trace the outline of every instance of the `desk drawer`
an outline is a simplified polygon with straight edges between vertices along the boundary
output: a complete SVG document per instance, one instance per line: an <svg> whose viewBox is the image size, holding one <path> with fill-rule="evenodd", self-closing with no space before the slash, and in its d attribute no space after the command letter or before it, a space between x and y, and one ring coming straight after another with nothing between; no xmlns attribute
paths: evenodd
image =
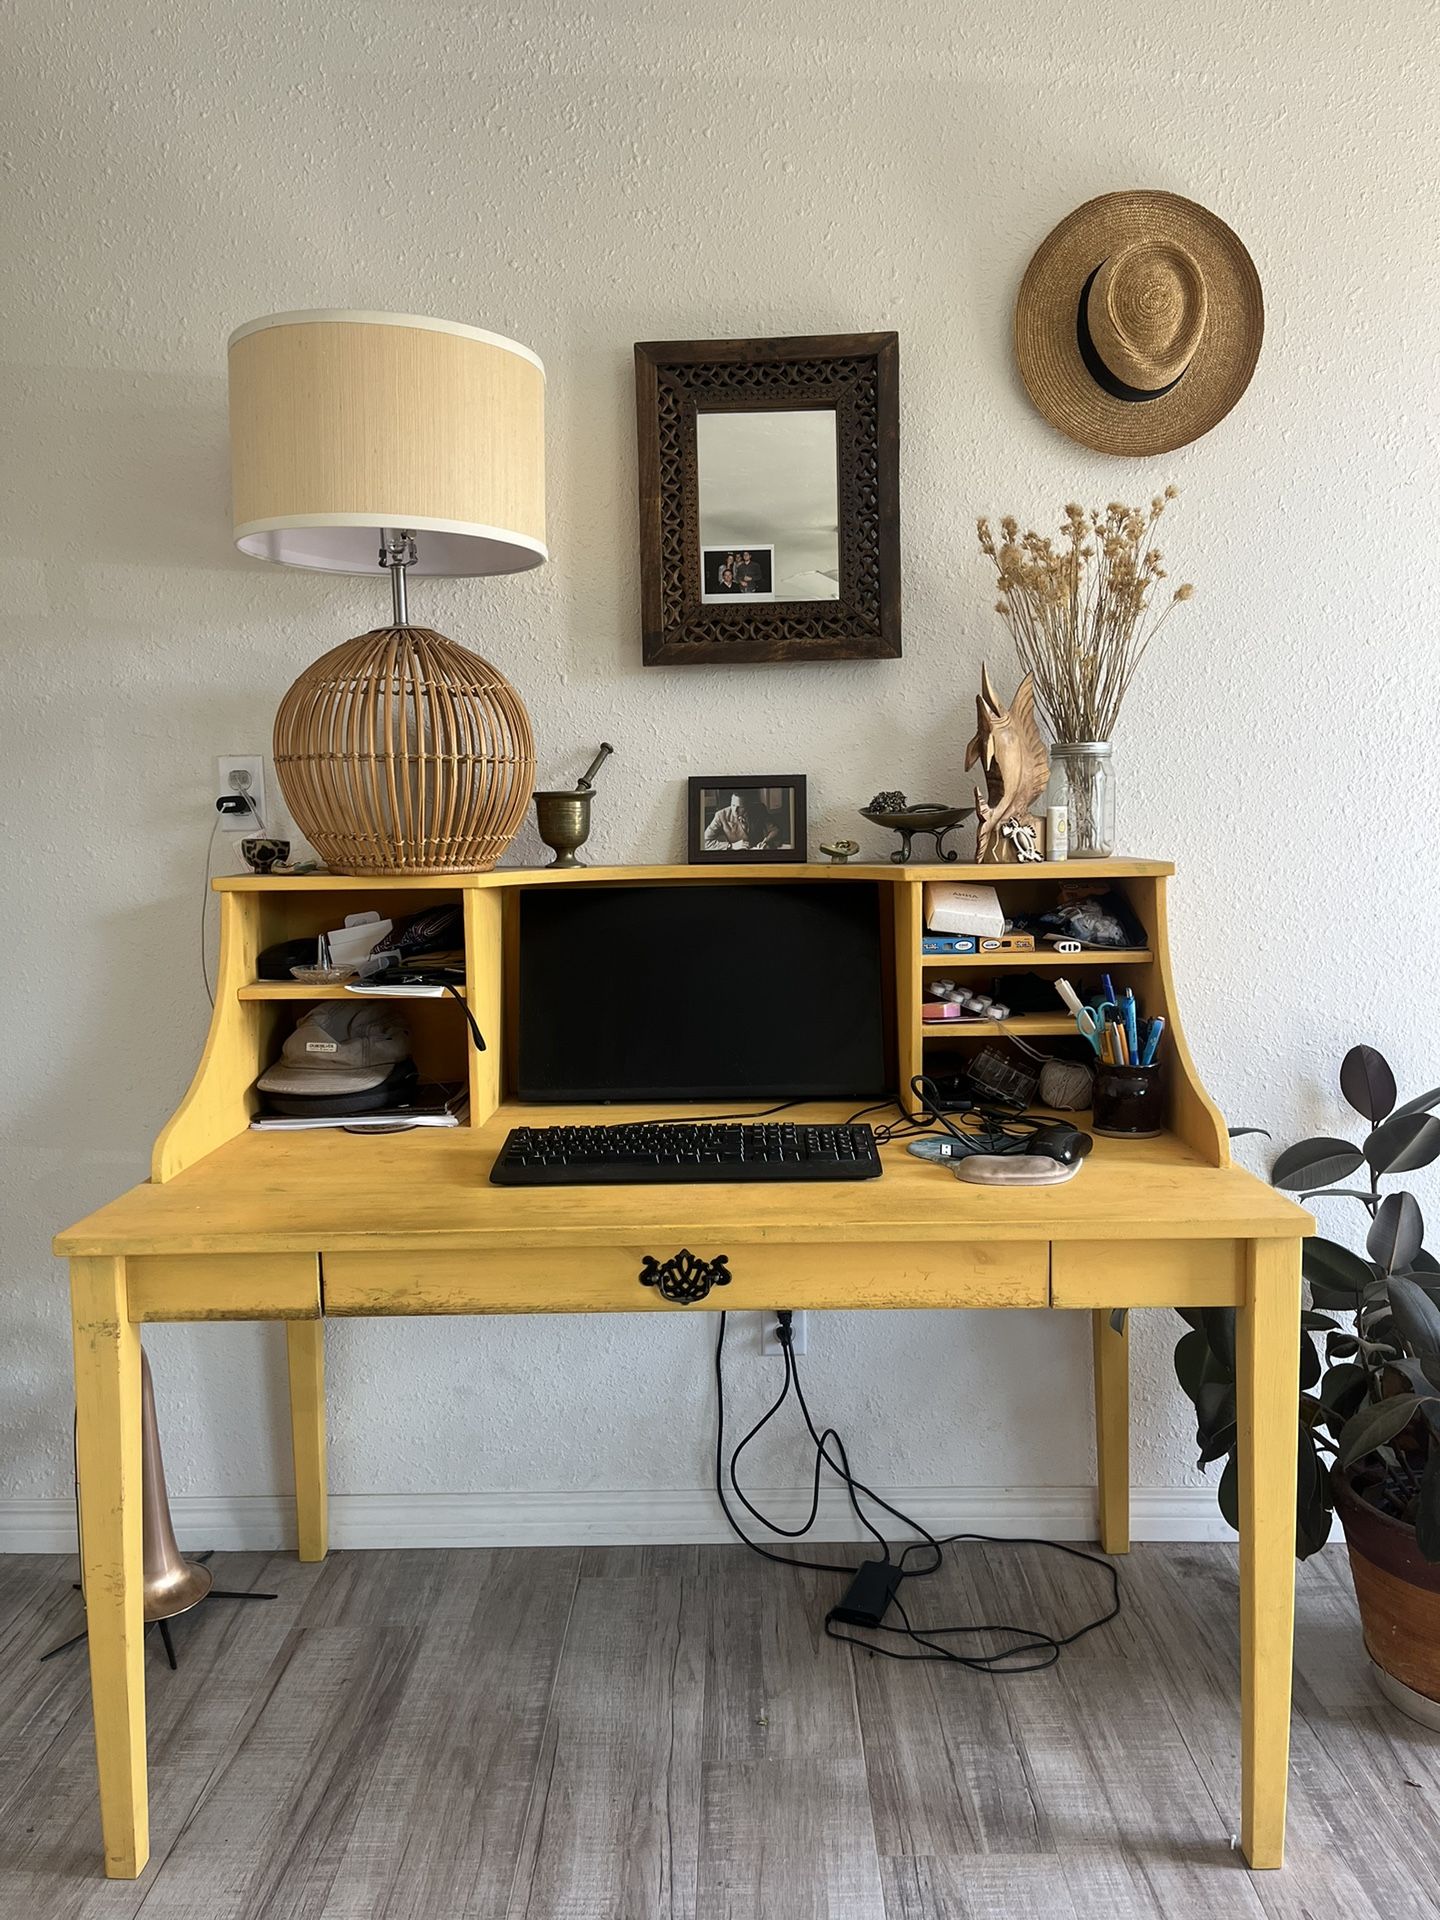
<svg viewBox="0 0 1440 1920"><path fill-rule="evenodd" d="M1245 1298L1244 1242L1222 1239L1177 1241L1140 1240L1056 1243L1053 1256L1052 1305L1061 1308L1239 1305Z"/></svg>
<svg viewBox="0 0 1440 1920"><path fill-rule="evenodd" d="M689 1250L703 1264L724 1254L729 1280L712 1286L699 1304L717 1310L985 1307L1045 1307L1049 1300L1049 1248L1044 1242L988 1244L711 1245L707 1240ZM648 1257L663 1265L681 1251L672 1245L639 1244L488 1252L339 1253L322 1256L324 1312L328 1315L444 1314L685 1310L640 1276ZM674 1289L678 1271L654 1276ZM709 1276L701 1271L692 1284L702 1287ZM678 1272L679 1286L692 1276Z"/></svg>
<svg viewBox="0 0 1440 1920"><path fill-rule="evenodd" d="M318 1318L320 1311L319 1261L314 1254L237 1255L129 1256L125 1262L129 1316L132 1321L252 1320Z"/></svg>

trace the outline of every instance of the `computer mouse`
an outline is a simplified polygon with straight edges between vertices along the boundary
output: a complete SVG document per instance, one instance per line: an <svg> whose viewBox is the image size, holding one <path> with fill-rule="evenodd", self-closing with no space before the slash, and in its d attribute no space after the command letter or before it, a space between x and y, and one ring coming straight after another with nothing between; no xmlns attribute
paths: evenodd
<svg viewBox="0 0 1440 1920"><path fill-rule="evenodd" d="M1093 1138L1068 1123L1056 1122L1039 1129L1033 1134L1026 1148L1026 1154L1044 1156L1066 1166L1077 1165L1093 1148Z"/></svg>

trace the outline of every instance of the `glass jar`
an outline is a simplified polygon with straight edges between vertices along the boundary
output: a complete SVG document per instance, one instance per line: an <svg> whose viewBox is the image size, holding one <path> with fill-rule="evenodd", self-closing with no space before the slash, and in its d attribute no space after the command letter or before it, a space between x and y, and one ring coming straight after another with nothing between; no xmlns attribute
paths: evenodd
<svg viewBox="0 0 1440 1920"><path fill-rule="evenodd" d="M1072 743L1059 741L1051 747L1052 781L1048 796L1049 804L1066 806L1068 819L1069 860L1106 859L1115 851L1115 792L1111 742Z"/></svg>

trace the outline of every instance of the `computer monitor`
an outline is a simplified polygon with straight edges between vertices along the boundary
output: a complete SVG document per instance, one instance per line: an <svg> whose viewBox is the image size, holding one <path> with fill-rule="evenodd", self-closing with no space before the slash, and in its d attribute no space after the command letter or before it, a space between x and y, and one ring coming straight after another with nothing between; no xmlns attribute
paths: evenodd
<svg viewBox="0 0 1440 1920"><path fill-rule="evenodd" d="M549 1102L877 1099L890 1091L882 987L882 890L872 882L728 881L658 885L569 884L525 890L520 898L518 1096L524 1100Z"/></svg>

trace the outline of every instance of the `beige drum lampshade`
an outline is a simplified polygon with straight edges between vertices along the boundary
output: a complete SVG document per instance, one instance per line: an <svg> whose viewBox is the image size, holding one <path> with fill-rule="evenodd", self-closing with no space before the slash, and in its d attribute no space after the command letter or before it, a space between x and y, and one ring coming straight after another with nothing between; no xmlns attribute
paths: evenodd
<svg viewBox="0 0 1440 1920"><path fill-rule="evenodd" d="M283 563L333 572L372 572L381 527L403 527L417 533L416 574L479 575L521 571L546 560L543 455L544 369L537 356L521 344L472 326L408 315L320 311L271 315L238 328L229 340L229 370L234 538L242 551Z"/></svg>
<svg viewBox="0 0 1440 1920"><path fill-rule="evenodd" d="M478 871L492 867L525 816L534 780L534 737L520 696L490 663L436 631L409 624L405 574L459 576L513 573L544 562L543 366L527 347L474 326L408 315L320 311L276 314L238 328L229 343L234 538L242 551L289 565L346 574L392 569L394 621L335 648L305 670L280 704L273 737L276 772L295 821L333 871L356 874Z"/></svg>

